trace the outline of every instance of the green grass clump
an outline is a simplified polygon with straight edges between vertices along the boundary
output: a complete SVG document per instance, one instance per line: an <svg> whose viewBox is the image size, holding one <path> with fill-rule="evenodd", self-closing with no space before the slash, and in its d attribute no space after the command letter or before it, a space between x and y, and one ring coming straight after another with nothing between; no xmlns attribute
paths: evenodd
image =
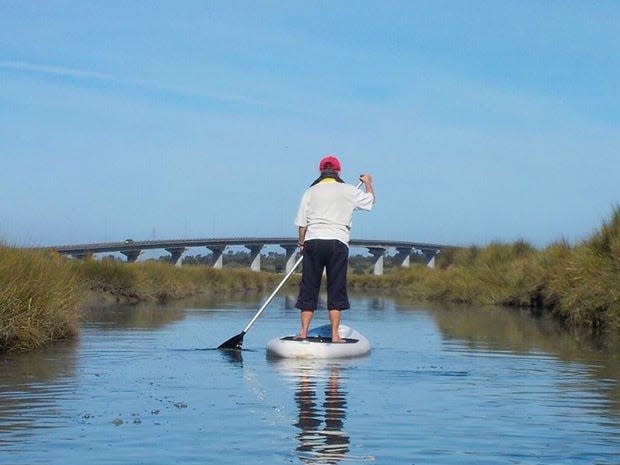
<svg viewBox="0 0 620 465"><path fill-rule="evenodd" d="M0 246L0 353L12 350L30 350L45 346L53 341L73 337L77 334L81 307L90 291L98 295L108 295L120 302L164 301L201 294L217 294L262 291L271 286L280 279L278 275L239 269L217 270L201 265L178 268L166 263L153 261L134 263L124 263L112 260L70 260L49 251L23 249Z"/></svg>
<svg viewBox="0 0 620 465"><path fill-rule="evenodd" d="M572 326L585 326L595 331L620 329L620 208L615 208L609 221L605 222L590 238L572 247L565 242L559 242L539 251L526 242L521 240L510 244L492 243L485 247L472 247L448 250L440 256L436 269L430 269L422 265L415 265L407 269L401 269L381 277L353 276L349 280L353 288L389 289L395 293L413 298L485 305L501 305L523 307L547 311Z"/></svg>
<svg viewBox="0 0 620 465"><path fill-rule="evenodd" d="M30 350L44 346L55 340L69 338L77 334L79 315L77 308L81 299L80 288L72 272L66 265L66 260L48 251L23 250L0 245L0 353L12 350Z"/></svg>
<svg viewBox="0 0 620 465"><path fill-rule="evenodd" d="M152 261L132 263L125 263L112 260L71 261L71 267L85 287L93 291L111 294L119 300L134 301L148 301L157 300L162 302L172 299L207 293L216 294L236 292L259 291L263 290L276 280L276 275L241 269L219 270L201 265L190 265L182 267L175 267L163 262Z"/></svg>
<svg viewBox="0 0 620 465"><path fill-rule="evenodd" d="M417 264L408 268L398 270L380 279L379 287L387 287L397 290L400 294L414 298L466 303L504 305L533 305L533 296L536 290L536 281L532 273L531 262L536 253L533 247L521 240L513 244L494 243L484 248L474 247L452 250L449 258L444 258L439 263L437 269L431 269L423 265ZM352 282L355 287L359 281L354 276Z"/></svg>
<svg viewBox="0 0 620 465"><path fill-rule="evenodd" d="M118 261L105 259L100 261L90 259L80 261L68 261L68 266L77 277L82 286L97 292L108 293L126 297L137 295L138 290L137 286L138 274L135 267L125 266Z"/></svg>
<svg viewBox="0 0 620 465"><path fill-rule="evenodd" d="M550 260L552 272L548 273L548 281L544 292L547 306L551 307L556 314L570 323L587 325L597 330L604 329L620 329L620 209L616 208L610 220L604 223L601 228L588 239L575 247L561 254L561 259ZM548 249L545 253L552 253Z"/></svg>

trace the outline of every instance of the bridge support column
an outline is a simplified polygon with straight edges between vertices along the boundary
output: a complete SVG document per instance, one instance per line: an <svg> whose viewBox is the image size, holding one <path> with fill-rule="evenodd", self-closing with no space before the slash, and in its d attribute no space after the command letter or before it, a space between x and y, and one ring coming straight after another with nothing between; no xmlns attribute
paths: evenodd
<svg viewBox="0 0 620 465"><path fill-rule="evenodd" d="M439 249L421 249L422 253L425 258L427 266L430 268L435 268L435 260L438 255L439 255L440 251Z"/></svg>
<svg viewBox="0 0 620 465"><path fill-rule="evenodd" d="M171 254L170 261L174 266L181 266L181 262L180 259L183 253L184 253L186 249L185 247L182 247L178 248L170 248L164 249Z"/></svg>
<svg viewBox="0 0 620 465"><path fill-rule="evenodd" d="M252 271L259 272L261 271L260 253L264 245L245 245L246 248L250 250L250 268Z"/></svg>
<svg viewBox="0 0 620 465"><path fill-rule="evenodd" d="M213 269L223 269L223 253L227 245L223 244L221 245L213 245L206 247L211 251L213 255Z"/></svg>
<svg viewBox="0 0 620 465"><path fill-rule="evenodd" d="M382 247L368 247L368 251L374 256L375 260L373 271L373 275L383 275L384 256L386 252L386 248Z"/></svg>
<svg viewBox="0 0 620 465"><path fill-rule="evenodd" d="M297 245L280 245L285 251L285 273L288 273L293 267L296 261L296 252L298 248Z"/></svg>
<svg viewBox="0 0 620 465"><path fill-rule="evenodd" d="M126 256L127 258L127 262L128 262L132 263L136 261L139 256L142 252L142 250L138 249L134 250L130 250L122 251L120 253Z"/></svg>
<svg viewBox="0 0 620 465"><path fill-rule="evenodd" d="M396 259L400 264L401 267L406 267L407 269L410 265L410 261L411 253L413 249L410 247L398 247L396 248L397 252Z"/></svg>

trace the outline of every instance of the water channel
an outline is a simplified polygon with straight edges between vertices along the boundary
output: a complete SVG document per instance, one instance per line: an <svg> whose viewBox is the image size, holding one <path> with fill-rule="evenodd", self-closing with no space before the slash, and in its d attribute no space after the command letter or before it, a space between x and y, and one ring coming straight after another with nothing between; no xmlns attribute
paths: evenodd
<svg viewBox="0 0 620 465"><path fill-rule="evenodd" d="M553 322L537 319L518 311L404 302L385 297L357 296L343 321L369 337L374 348L368 357L338 362L268 361L264 347L268 340L297 331L297 313L288 297L277 297L246 336L240 358L212 348L241 331L260 305L260 295L219 301L184 301L164 306L148 305L89 310L77 340L33 353L0 356L0 464L296 464L602 464L620 464L620 346L617 340L593 340L560 331ZM317 323L325 322L325 311L316 314Z"/></svg>

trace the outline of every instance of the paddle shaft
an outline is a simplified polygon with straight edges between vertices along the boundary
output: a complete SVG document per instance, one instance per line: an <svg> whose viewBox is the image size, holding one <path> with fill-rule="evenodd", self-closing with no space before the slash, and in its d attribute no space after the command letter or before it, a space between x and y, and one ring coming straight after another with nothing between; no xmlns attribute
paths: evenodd
<svg viewBox="0 0 620 465"><path fill-rule="evenodd" d="M292 275L303 260L303 255L301 255L293 266L272 293L245 327L242 332L246 333L259 317L280 290Z"/></svg>

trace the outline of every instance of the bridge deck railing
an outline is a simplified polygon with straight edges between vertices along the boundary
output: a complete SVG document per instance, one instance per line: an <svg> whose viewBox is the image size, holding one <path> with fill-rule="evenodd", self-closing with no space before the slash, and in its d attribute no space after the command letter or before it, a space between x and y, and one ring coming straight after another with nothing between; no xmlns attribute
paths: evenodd
<svg viewBox="0 0 620 465"><path fill-rule="evenodd" d="M270 245L282 247L285 251L286 269L287 273L295 262L298 251L297 238L285 237L269 237L265 238L249 237L233 237L227 238L152 240L139 241L129 240L118 242L112 242L57 246L48 248L64 255L69 255L75 258L83 258L102 253L121 253L127 257L127 261L132 262L137 260L144 250L160 249L168 251L171 255L171 262L179 266L183 254L190 248L205 247L213 253L214 268L222 268L224 264L224 251L230 246L245 246L250 252L250 268L255 271L260 271L260 254L263 248ZM351 248L366 248L374 258L373 272L378 275L383 274L383 264L386 253L391 249L395 249L401 266L406 267L410 265L410 259L413 254L424 255L428 266L433 267L437 255L444 249L451 247L446 245L416 242L382 240L352 239L349 244Z"/></svg>

